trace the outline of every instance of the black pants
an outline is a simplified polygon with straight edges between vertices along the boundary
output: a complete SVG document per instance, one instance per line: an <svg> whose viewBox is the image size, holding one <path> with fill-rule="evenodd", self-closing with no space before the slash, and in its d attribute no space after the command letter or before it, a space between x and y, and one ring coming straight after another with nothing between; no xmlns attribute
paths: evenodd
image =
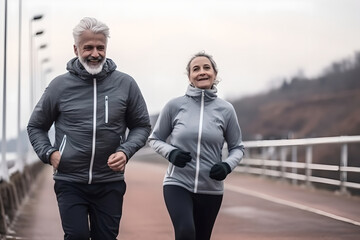
<svg viewBox="0 0 360 240"><path fill-rule="evenodd" d="M208 240L210 239L213 227L222 202L223 195L194 194L181 187L173 185L165 185L163 189L164 197L167 208L174 227L175 235L175 240Z"/></svg>
<svg viewBox="0 0 360 240"><path fill-rule="evenodd" d="M120 221L122 214L123 197L126 190L126 183L122 181L94 184L82 184L56 180L54 188L57 198L64 234L64 239L68 240L72 239L81 240L87 240L91 238L93 240L115 240L118 234Z"/></svg>

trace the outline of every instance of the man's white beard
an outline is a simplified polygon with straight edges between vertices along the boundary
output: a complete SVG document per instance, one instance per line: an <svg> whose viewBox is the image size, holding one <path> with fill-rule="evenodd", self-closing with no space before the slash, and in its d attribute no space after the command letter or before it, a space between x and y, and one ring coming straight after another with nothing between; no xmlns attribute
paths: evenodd
<svg viewBox="0 0 360 240"><path fill-rule="evenodd" d="M95 67L88 65L86 59L85 59L81 57L79 57L79 60L84 67L87 72L93 75L95 75L101 72L102 69L105 62L105 58L103 58L101 62L100 61L99 65L95 66Z"/></svg>

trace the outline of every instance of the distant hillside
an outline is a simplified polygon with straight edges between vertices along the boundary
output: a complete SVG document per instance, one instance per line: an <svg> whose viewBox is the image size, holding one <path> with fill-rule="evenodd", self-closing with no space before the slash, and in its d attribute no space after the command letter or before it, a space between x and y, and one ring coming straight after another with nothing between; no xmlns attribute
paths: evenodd
<svg viewBox="0 0 360 240"><path fill-rule="evenodd" d="M242 130L244 140L263 139L298 138L349 135L360 135L360 52L355 54L353 58L334 63L324 71L323 76L312 79L301 77L294 77L290 80L285 80L280 88L269 92L265 94L240 99L232 102L237 112L238 117Z"/></svg>
<svg viewBox="0 0 360 240"><path fill-rule="evenodd" d="M285 80L280 88L261 95L254 96L241 99L232 102L236 110L243 135L243 140L266 139L301 138L351 135L360 135L360 51L353 58L334 63L326 69L321 77L310 79L302 77L293 77L290 81ZM326 146L317 146L313 158L313 162L338 165L340 157L340 146L336 145L332 147ZM360 160L359 162L360 151L359 144L350 144L348 148L348 165L360 167ZM338 172L331 173L326 173L314 170L313 174L320 176L333 177L335 179L339 179ZM358 173L348 173L348 180L356 182L360 181ZM303 150L298 152L298 159L303 162L305 158L305 151Z"/></svg>

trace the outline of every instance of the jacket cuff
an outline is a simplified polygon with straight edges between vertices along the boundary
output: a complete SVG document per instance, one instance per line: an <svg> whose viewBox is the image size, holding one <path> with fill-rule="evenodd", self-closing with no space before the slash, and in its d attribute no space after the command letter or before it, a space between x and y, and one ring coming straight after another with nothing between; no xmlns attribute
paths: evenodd
<svg viewBox="0 0 360 240"><path fill-rule="evenodd" d="M51 165L50 157L53 152L57 151L58 150L54 148L50 148L46 153L46 159L47 163Z"/></svg>
<svg viewBox="0 0 360 240"><path fill-rule="evenodd" d="M225 167L227 174L231 173L232 170L229 164L225 162L222 162L224 167Z"/></svg>

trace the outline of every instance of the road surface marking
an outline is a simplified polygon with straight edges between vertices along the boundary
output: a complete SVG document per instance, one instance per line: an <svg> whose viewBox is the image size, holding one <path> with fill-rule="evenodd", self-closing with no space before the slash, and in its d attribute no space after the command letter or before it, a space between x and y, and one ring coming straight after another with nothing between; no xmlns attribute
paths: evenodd
<svg viewBox="0 0 360 240"><path fill-rule="evenodd" d="M300 204L285 200L275 197L261 193L243 188L229 184L225 184L225 189L247 195L259 198L270 201L276 203L292 207L306 211L328 217L337 220L353 224L353 225L360 226L360 222L347 218L343 217L330 213L314 208Z"/></svg>

